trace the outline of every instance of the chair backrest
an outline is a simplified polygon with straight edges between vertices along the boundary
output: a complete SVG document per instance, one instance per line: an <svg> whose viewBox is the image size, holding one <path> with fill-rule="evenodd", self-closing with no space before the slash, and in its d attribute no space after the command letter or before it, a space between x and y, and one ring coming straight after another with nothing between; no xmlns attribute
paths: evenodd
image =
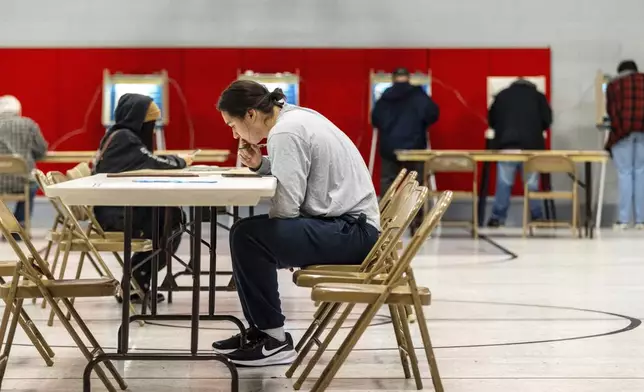
<svg viewBox="0 0 644 392"><path fill-rule="evenodd" d="M398 189L406 175L407 171L404 167L398 174L390 186L386 191L382 197L379 203L379 209L381 213L386 206L387 206L393 197L397 189Z"/></svg>
<svg viewBox="0 0 644 392"><path fill-rule="evenodd" d="M381 221L381 225L387 218L391 216L392 212L391 207L394 200L398 192L402 189L408 184L415 183L418 175L417 171L410 171L404 178L390 199L389 202L380 209ZM416 186L418 185L416 182Z"/></svg>
<svg viewBox="0 0 644 392"><path fill-rule="evenodd" d="M82 162L67 171L67 175L68 179L77 179L91 176L92 175L91 170L87 162Z"/></svg>
<svg viewBox="0 0 644 392"><path fill-rule="evenodd" d="M436 173L445 172L458 173L456 172L467 173L472 173L476 172L477 166L476 161L471 156L464 154L440 154L442 155L437 155L431 158L427 161L427 169L431 172Z"/></svg>
<svg viewBox="0 0 644 392"><path fill-rule="evenodd" d="M52 171L47 174L47 177L49 184L53 185L69 181L69 178L64 174L60 172L56 171ZM75 218L79 221L85 221L89 219L87 214L86 207L82 206L71 206L69 208L73 214ZM60 206L61 202L59 199L52 199L52 203L56 204Z"/></svg>
<svg viewBox="0 0 644 392"><path fill-rule="evenodd" d="M565 173L576 174L576 163L566 156L556 155L539 155L530 157L524 164L524 172L529 173Z"/></svg>
<svg viewBox="0 0 644 392"><path fill-rule="evenodd" d="M408 269L413 259L416 255L418 251L431 233L437 227L452 201L454 194L450 191L444 191L425 218L413 237L404 250L399 260L392 269L383 283L388 285L389 291L398 285L404 274Z"/></svg>
<svg viewBox="0 0 644 392"><path fill-rule="evenodd" d="M28 178L30 173L26 161L22 157L15 155L0 155L0 174L6 174L21 175Z"/></svg>
<svg viewBox="0 0 644 392"><path fill-rule="evenodd" d="M402 237L426 202L429 192L428 188L424 186L420 186L415 182L405 185L405 189L401 190L400 194L397 199L392 203L395 213L385 221L382 227L382 232L378 242L378 247L374 246L378 252L378 257L370 262L364 270L370 273L368 281L374 276L384 271L397 257L397 246Z"/></svg>

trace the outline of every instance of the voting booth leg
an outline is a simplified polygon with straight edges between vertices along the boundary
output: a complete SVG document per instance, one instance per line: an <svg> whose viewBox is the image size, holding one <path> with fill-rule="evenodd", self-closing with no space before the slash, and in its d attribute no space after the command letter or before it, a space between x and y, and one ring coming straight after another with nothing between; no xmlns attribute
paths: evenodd
<svg viewBox="0 0 644 392"><path fill-rule="evenodd" d="M606 161L601 163L599 185L597 195L597 200L596 221L595 228L600 230L601 226L603 210L603 206L605 187L606 165Z"/></svg>
<svg viewBox="0 0 644 392"><path fill-rule="evenodd" d="M592 172L592 162L584 162L585 182L585 220L584 227L585 235L590 238L593 238L594 234L594 227L592 205L593 207L593 195Z"/></svg>
<svg viewBox="0 0 644 392"><path fill-rule="evenodd" d="M479 227L484 227L486 220L486 201L488 193L489 186L490 162L483 162L482 165L481 175L481 179L479 187L478 204L478 221Z"/></svg>

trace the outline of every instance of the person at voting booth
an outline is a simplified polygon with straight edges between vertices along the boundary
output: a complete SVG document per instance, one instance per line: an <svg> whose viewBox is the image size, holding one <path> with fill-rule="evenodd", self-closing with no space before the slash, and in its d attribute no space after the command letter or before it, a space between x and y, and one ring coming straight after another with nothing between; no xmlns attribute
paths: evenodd
<svg viewBox="0 0 644 392"><path fill-rule="evenodd" d="M155 122L160 116L160 110L150 97L137 94L125 94L119 99L115 112L115 124L110 127L100 143L94 165L94 173L118 173L143 169L180 169L190 165L192 161L191 156L177 156L173 155L159 156L153 154ZM97 220L105 231L124 231L124 209L119 207L95 206L94 210ZM139 252L132 255L133 277L145 293L149 290L151 277L151 260L146 260L152 252ZM145 207L135 207L133 215L133 238L152 238L153 228L152 209ZM167 207L171 209L170 217L171 232L179 230L183 217L183 211L177 207ZM165 212L163 208L159 211L159 232L163 234ZM176 236L170 246L172 253L176 253L182 236ZM159 269L165 268L165 259L160 257ZM133 293L131 300L137 302L143 300ZM164 296L159 293L156 300L159 302L164 300Z"/></svg>
<svg viewBox="0 0 644 392"><path fill-rule="evenodd" d="M29 171L33 170L36 161L46 156L48 144L45 140L37 123L29 118L22 116L22 107L20 102L15 96L5 95L0 98L0 155L19 155L26 161ZM12 175L0 175L0 193L7 194L19 194L24 192L24 178ZM30 217L33 213L34 200L38 187L35 181L30 181L29 212L25 211L25 202L21 201L17 202L14 212L16 218L23 226L27 212Z"/></svg>
<svg viewBox="0 0 644 392"><path fill-rule="evenodd" d="M611 130L605 148L611 153L618 175L619 200L618 205L618 218L615 225L615 229L625 229L630 225L633 211L634 210L634 221L636 229L644 229L644 73L638 72L637 64L633 61L623 61L618 67L618 75L608 86L606 92L607 110L611 123Z"/></svg>
<svg viewBox="0 0 644 392"><path fill-rule="evenodd" d="M489 148L497 150L545 150L545 143L544 132L552 125L552 111L545 95L538 90L536 85L520 77L507 88L498 93L489 109L488 116L489 127L494 130L494 137ZM513 187L517 169L523 177L522 162L497 162L497 177L495 197L491 217L488 223L488 227L498 227L504 225L510 205L511 192ZM532 220L543 220L543 213L542 206L539 200L530 200L530 210ZM539 173L531 173L524 180L532 191L538 190L539 184Z"/></svg>
<svg viewBox="0 0 644 392"><path fill-rule="evenodd" d="M398 68L393 74L393 85L384 91L381 97L376 103L371 114L372 125L379 131L381 163L381 185L380 192L384 193L391 185L402 168L419 173L419 178L423 178L424 167L422 162L401 162L396 159L395 151L402 149L426 149L428 145L427 129L439 120L439 109L435 102L428 95L421 86L415 86L410 83L410 72L404 68ZM419 214L412 227L418 227L423 216Z"/></svg>
<svg viewBox="0 0 644 392"><path fill-rule="evenodd" d="M226 355L233 363L249 366L263 366L291 363L296 356L291 335L284 331L285 317L282 312L278 288L277 269L307 266L317 264L360 264L377 240L380 220L377 199L367 166L351 139L324 116L312 110L287 104L281 90L268 91L266 87L253 81L238 80L232 83L219 98L218 109L236 139L242 139L240 157L243 164L259 174L272 174L277 180L277 186L268 215L260 215L240 220L230 230L230 245L234 277L244 315L249 324L245 342L240 335L212 343L214 351ZM267 137L268 156L263 156L257 144Z"/></svg>

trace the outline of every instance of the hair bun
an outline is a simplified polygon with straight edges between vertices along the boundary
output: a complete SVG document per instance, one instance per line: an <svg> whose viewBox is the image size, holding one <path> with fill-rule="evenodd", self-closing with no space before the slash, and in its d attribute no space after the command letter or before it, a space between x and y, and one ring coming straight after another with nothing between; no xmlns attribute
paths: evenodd
<svg viewBox="0 0 644 392"><path fill-rule="evenodd" d="M282 89L280 88L275 88L269 95L270 99L275 102L278 102L286 99L286 97Z"/></svg>

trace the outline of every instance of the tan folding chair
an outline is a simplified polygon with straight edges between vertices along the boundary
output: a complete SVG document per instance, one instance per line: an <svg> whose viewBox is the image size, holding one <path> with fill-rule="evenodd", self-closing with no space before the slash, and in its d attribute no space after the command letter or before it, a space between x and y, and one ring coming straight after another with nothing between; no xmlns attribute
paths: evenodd
<svg viewBox="0 0 644 392"><path fill-rule="evenodd" d="M0 200L12 202L25 202L25 220L23 223L27 233L31 233L30 198L30 172L26 162L23 158L17 155L0 155L0 175L9 175L17 177L24 181L23 189L23 193L14 194L10 193L6 193L0 194Z"/></svg>
<svg viewBox="0 0 644 392"><path fill-rule="evenodd" d="M48 268L47 264L40 256L29 237L3 202L0 202L0 231L8 242L19 259L16 266L11 283L0 286L0 294L7 304L0 325L0 342L4 341L5 334L7 334L7 340L0 359L0 383L4 376L17 326L25 299L38 298L43 298L47 300L59 319L87 360L91 361L98 355L103 355L104 351L68 298L73 297L95 298L115 295L119 287L119 282L114 279L103 278L97 279L56 280ZM103 363L123 390L127 389L127 385L116 369L109 360ZM116 388L112 384L102 368L96 370L98 376L110 392L116 392ZM66 317L58 303L57 298L70 313L74 322L82 332L81 337L72 324ZM26 252L11 235L17 234L23 241ZM89 345L84 344L83 338L88 341Z"/></svg>
<svg viewBox="0 0 644 392"><path fill-rule="evenodd" d="M577 176L576 163L566 156L544 155L538 155L529 158L524 165L524 178L528 178L533 173L563 173L571 175L573 179L572 189L569 191L530 191L528 188L528 181L525 181L524 190L523 229L523 236L526 237L528 233L532 236L534 227L547 227L551 228L560 227L566 227L571 228L573 235L577 235L579 224L579 209L578 188L574 180ZM544 200L571 200L572 206L572 221L530 221L529 201L533 199Z"/></svg>
<svg viewBox="0 0 644 392"><path fill-rule="evenodd" d="M319 284L334 282L349 283L381 282L385 280L389 272L394 269L398 260L397 253L397 246L398 242L426 201L428 193L427 187L418 187L416 183L410 192L401 192L397 201L396 212L384 225L382 235L370 253L376 255L377 261L366 265L361 272L344 272L320 271L316 270L309 272L305 271L300 274L297 284L302 287L315 287ZM342 303L324 303L320 306L321 312L316 312L313 322L305 334L306 342L303 348L299 350L299 355L286 374L290 379L315 344L319 349L310 361L294 386L298 390L321 356L327 346L320 343L320 337L342 305ZM418 363L414 352L410 352L411 342L407 327L408 323L409 313L404 306L389 308L405 377L411 378L408 361L411 362L413 372L415 376L419 374ZM329 343L337 331L331 330L325 342ZM352 311L353 305L348 305L344 313ZM297 345L302 346L303 340Z"/></svg>
<svg viewBox="0 0 644 392"><path fill-rule="evenodd" d="M55 355L51 348L25 310L21 308L18 322L25 333L39 353L45 362L47 366L53 366L53 361L52 359ZM0 261L0 284L6 284L5 277L13 277L15 273L17 265L17 261ZM7 306L11 306L13 305L7 302Z"/></svg>
<svg viewBox="0 0 644 392"><path fill-rule="evenodd" d="M407 171L404 167L398 174L394 180L391 185L386 191L379 201L379 209L381 213L385 207L390 203L396 191L401 184L405 178L406 173L407 175Z"/></svg>
<svg viewBox="0 0 644 392"><path fill-rule="evenodd" d="M470 155L464 154L441 154L431 158L426 162L426 167L429 172L427 175L432 175L438 173L472 173L472 186L471 191L452 191L455 200L467 200L471 201L472 209L472 219L467 221L448 221L442 220L440 225L449 226L464 226L470 228L473 237L478 239L478 196L477 173L477 163ZM431 190L429 199L435 198L443 192Z"/></svg>
<svg viewBox="0 0 644 392"><path fill-rule="evenodd" d="M117 253L117 259L122 267L123 263L118 253L124 251L123 236L114 235L114 237L106 236L103 230L96 232L96 236L91 236L91 232L99 227L97 221L95 226L91 224L85 231L71 209L58 198L49 198L58 212L63 215L65 223L65 233L58 243L59 248L63 249L63 257L58 279L64 279L68 259L71 252L81 252L76 277L80 278L84 264L85 255L92 262L100 277L108 277L114 279L113 274L99 253L104 252ZM152 250L152 241L143 239L132 239L132 252L140 252ZM54 184L66 180L65 176L58 172L50 172L47 176L46 184ZM80 206L81 212L84 216L94 216L87 206ZM135 292L142 296L142 289L132 280ZM48 325L53 325L54 316L53 309L48 320ZM131 311L136 314L134 306L130 304ZM36 173L37 177L42 177L42 172ZM115 297L120 301L121 297L117 294ZM141 320L138 325L144 325Z"/></svg>
<svg viewBox="0 0 644 392"><path fill-rule="evenodd" d="M417 286L410 263L431 232L436 227L452 200L452 193L448 191L442 194L439 199L425 219L398 261L384 279L376 279L377 275L370 273L368 278L362 284L348 283L325 283L316 285L312 291L311 300L327 303L346 304L346 308L326 337L304 372L294 385L294 389L299 389L322 353L328 346L351 313L356 304L363 304L367 306L313 387L312 391L324 391L331 381L380 308L386 304L400 313L404 305L412 305L419 318L419 326L429 364L435 391L444 392L436 362L424 314L423 305L429 305L431 298L429 289ZM401 329L405 344L398 348L408 356L413 366L417 361L407 322L403 317L396 317L391 319L395 327ZM418 368L414 365L413 370L417 388L422 390L422 380Z"/></svg>

